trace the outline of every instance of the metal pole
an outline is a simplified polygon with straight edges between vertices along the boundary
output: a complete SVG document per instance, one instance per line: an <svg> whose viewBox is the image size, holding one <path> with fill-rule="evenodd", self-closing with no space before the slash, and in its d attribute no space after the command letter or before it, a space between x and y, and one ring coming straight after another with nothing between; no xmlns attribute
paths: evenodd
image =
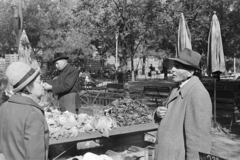
<svg viewBox="0 0 240 160"><path fill-rule="evenodd" d="M235 75L234 80L236 77L236 59L234 55L234 77Z"/></svg>
<svg viewBox="0 0 240 160"><path fill-rule="evenodd" d="M116 37L116 56L115 61L116 59L115 64L115 68L117 71L118 63L118 37L119 35L117 31L116 35L115 39Z"/></svg>
<svg viewBox="0 0 240 160"><path fill-rule="evenodd" d="M215 77L213 78L214 82L214 103L213 101L214 105L214 127L217 127L216 112L216 78Z"/></svg>

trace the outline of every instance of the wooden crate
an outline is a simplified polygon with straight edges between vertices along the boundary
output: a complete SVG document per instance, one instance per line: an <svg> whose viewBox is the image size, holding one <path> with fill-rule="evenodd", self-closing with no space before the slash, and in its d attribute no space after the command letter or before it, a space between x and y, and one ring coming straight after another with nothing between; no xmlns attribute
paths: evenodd
<svg viewBox="0 0 240 160"><path fill-rule="evenodd" d="M5 67L7 68L11 63L19 61L18 60L18 54L6 54L5 57Z"/></svg>
<svg viewBox="0 0 240 160"><path fill-rule="evenodd" d="M6 63L10 63L10 65L13 61L14 62L18 61L18 54L7 54L6 53L5 58Z"/></svg>
<svg viewBox="0 0 240 160"><path fill-rule="evenodd" d="M0 71L5 71L6 67L5 59L4 58L0 58Z"/></svg>

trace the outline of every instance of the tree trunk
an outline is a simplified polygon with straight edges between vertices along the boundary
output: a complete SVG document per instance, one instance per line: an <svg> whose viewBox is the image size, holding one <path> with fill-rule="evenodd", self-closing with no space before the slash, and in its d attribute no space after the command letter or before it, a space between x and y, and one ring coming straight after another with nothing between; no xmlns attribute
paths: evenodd
<svg viewBox="0 0 240 160"><path fill-rule="evenodd" d="M145 69L146 57L144 55L143 60L142 71L142 75L145 75Z"/></svg>

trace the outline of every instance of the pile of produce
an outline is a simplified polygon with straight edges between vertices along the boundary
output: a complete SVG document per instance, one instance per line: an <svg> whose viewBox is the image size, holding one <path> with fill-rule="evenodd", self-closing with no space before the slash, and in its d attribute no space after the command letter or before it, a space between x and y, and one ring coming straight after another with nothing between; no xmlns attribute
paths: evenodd
<svg viewBox="0 0 240 160"><path fill-rule="evenodd" d="M77 156L67 159L68 160L114 160L112 158L108 156L103 154L104 155L97 155L93 153L89 152L88 151L85 155L84 153L84 156Z"/></svg>
<svg viewBox="0 0 240 160"><path fill-rule="evenodd" d="M138 100L134 100L129 98L126 98L122 99L118 99L112 102L108 107L109 108L111 108L111 112L110 116L114 119L116 120L118 126L128 126L135 125L152 122L152 112L148 106L139 102Z"/></svg>
<svg viewBox="0 0 240 160"><path fill-rule="evenodd" d="M67 111L63 112L60 112L59 110L51 108L47 108L49 109L45 109L45 117L48 124L49 129L50 133L50 137L53 138L57 139L60 137L67 137L65 138L71 137L75 137L80 133L90 133L94 131L98 131L103 134L102 135L107 137L109 136L109 132L112 128L116 128L117 127L116 123L111 117L107 116L106 116L102 113L94 114L96 115L92 116L85 114L74 114Z"/></svg>

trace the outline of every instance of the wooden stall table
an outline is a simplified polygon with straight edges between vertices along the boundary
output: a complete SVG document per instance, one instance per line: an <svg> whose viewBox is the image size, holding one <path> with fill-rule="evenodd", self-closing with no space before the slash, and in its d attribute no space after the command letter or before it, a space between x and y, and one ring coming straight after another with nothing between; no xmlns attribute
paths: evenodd
<svg viewBox="0 0 240 160"><path fill-rule="evenodd" d="M112 138L116 138L117 141L118 139L117 143L131 143L131 140L134 135L140 135L141 133L141 141L144 141L144 134L148 132L155 131L157 131L158 125L154 124L156 123L151 122L151 123L142 124L129 126L125 126L117 128L111 130L109 134L109 139ZM51 147L55 147L59 145L65 145L69 147L70 148L65 148L67 149L60 153L56 154L58 155L53 155L56 157L50 157L49 159L55 160L56 159L65 153L73 147L79 142L83 142L88 141L102 139L106 139L106 137L103 137L101 133L99 131L95 131L91 133L79 133L77 137L73 138L69 138L61 137L57 140L57 139L50 138L49 146ZM126 138L121 138L124 137Z"/></svg>

